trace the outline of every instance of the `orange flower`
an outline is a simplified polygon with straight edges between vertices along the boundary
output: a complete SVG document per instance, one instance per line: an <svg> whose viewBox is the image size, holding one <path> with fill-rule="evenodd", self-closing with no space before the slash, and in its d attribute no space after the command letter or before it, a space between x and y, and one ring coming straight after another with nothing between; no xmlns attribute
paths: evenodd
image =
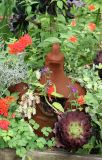
<svg viewBox="0 0 102 160"><path fill-rule="evenodd" d="M14 112L11 116L11 118L15 118L16 116L16 114Z"/></svg>
<svg viewBox="0 0 102 160"><path fill-rule="evenodd" d="M79 96L79 98L77 99L77 103L80 105L86 104L85 103L84 96L83 95Z"/></svg>
<svg viewBox="0 0 102 160"><path fill-rule="evenodd" d="M96 7L94 7L96 6L92 4L88 6L88 8L90 11L94 11Z"/></svg>
<svg viewBox="0 0 102 160"><path fill-rule="evenodd" d="M76 21L74 19L71 23L71 26L74 27L76 26Z"/></svg>
<svg viewBox="0 0 102 160"><path fill-rule="evenodd" d="M77 41L77 37L73 36L71 36L68 40L69 42L76 43Z"/></svg>
<svg viewBox="0 0 102 160"><path fill-rule="evenodd" d="M8 104L12 104L11 103L16 101L16 98L13 96L9 96L4 99L6 100Z"/></svg>
<svg viewBox="0 0 102 160"><path fill-rule="evenodd" d="M88 26L89 30L93 32L96 28L96 24L94 23L89 23Z"/></svg>

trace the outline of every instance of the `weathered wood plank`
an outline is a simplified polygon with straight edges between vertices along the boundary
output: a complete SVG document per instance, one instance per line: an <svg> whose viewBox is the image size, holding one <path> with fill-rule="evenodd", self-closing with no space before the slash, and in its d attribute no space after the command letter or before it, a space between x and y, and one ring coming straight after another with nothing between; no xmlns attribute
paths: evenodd
<svg viewBox="0 0 102 160"><path fill-rule="evenodd" d="M32 159L33 160L102 160L102 158L98 156L92 155L88 156L90 155L83 156L79 155L73 155L66 152L60 151L48 151L44 152L34 151L35 152L31 151L33 152L29 152L29 154Z"/></svg>
<svg viewBox="0 0 102 160"><path fill-rule="evenodd" d="M83 156L79 155L73 155L63 151L43 151L45 152L37 151L31 151L27 154L31 157L32 160L102 160L102 157L101 156L91 155L87 155ZM17 158L15 151L16 150L6 149L0 149L0 160L21 160L21 158ZM26 160L28 160L27 157Z"/></svg>

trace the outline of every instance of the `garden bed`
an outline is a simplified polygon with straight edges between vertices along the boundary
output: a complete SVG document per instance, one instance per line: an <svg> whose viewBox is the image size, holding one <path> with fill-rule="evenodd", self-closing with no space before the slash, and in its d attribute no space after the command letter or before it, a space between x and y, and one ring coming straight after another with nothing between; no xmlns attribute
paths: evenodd
<svg viewBox="0 0 102 160"><path fill-rule="evenodd" d="M102 0L94 1L96 0L14 0L8 0L0 0L0 160L49 160L67 160L102 159L99 155L102 155L102 35L102 23L101 19L102 11Z"/></svg>
<svg viewBox="0 0 102 160"><path fill-rule="evenodd" d="M41 160L63 160L61 159L68 160L92 160L90 159L95 160L102 160L102 157L94 155L85 155L81 156L83 155L70 154L66 152L62 151L42 151L44 152L38 151L32 151L28 153L28 154L31 159L32 160L38 160L36 159ZM0 152L0 160L19 160L21 159L17 157L15 153L15 150L7 149L1 149Z"/></svg>

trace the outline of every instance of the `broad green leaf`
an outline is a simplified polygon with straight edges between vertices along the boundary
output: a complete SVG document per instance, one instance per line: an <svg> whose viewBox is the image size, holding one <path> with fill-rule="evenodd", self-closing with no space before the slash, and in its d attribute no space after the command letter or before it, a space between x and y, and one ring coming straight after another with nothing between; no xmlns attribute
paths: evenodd
<svg viewBox="0 0 102 160"><path fill-rule="evenodd" d="M46 39L45 38L45 42L54 43L58 43L56 42L60 43L61 42L58 38L54 37L50 37Z"/></svg>
<svg viewBox="0 0 102 160"><path fill-rule="evenodd" d="M58 8L62 9L63 7L63 2L60 0L56 2L58 3L57 4Z"/></svg>
<svg viewBox="0 0 102 160"><path fill-rule="evenodd" d="M53 91L51 95L56 97L61 98L64 96L60 94L55 92L54 93Z"/></svg>
<svg viewBox="0 0 102 160"><path fill-rule="evenodd" d="M34 86L42 88L45 86L40 83L33 83Z"/></svg>
<svg viewBox="0 0 102 160"><path fill-rule="evenodd" d="M61 112L64 112L64 110L61 104L57 102L53 102L55 103L52 103L52 106L56 109Z"/></svg>
<svg viewBox="0 0 102 160"><path fill-rule="evenodd" d="M32 9L30 5L28 6L27 7L27 13L30 14L31 13L31 9Z"/></svg>

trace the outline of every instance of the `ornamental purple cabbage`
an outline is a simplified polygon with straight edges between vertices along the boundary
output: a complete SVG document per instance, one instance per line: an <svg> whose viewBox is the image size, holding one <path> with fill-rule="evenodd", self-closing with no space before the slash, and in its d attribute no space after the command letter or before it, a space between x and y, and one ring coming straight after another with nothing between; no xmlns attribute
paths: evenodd
<svg viewBox="0 0 102 160"><path fill-rule="evenodd" d="M70 149L68 148L72 149L76 149L74 148L78 149L79 148L88 142L88 141L91 136L92 132L91 120L89 115L83 112L77 111L73 111L75 112L68 112L64 113L58 121L55 126L56 137L58 138L60 144L61 143L65 148Z"/></svg>

